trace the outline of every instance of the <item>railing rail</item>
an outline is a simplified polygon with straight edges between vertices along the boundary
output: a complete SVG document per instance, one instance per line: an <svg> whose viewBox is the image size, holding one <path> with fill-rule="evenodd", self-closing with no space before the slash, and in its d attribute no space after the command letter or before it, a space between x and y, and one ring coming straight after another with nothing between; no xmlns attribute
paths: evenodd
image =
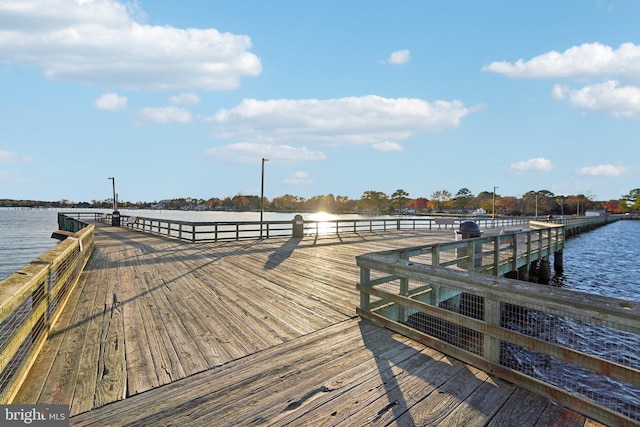
<svg viewBox="0 0 640 427"><path fill-rule="evenodd" d="M10 404L45 342L49 332L62 312L66 302L93 250L94 242L94 226L74 219L65 218L60 221L69 228L63 231L77 231L73 237L66 239L47 252L4 280L0 281L0 402Z"/></svg>
<svg viewBox="0 0 640 427"><path fill-rule="evenodd" d="M360 303L357 313L361 316L560 403L608 425L638 425L640 421L640 303L600 296L482 274L477 271L496 272L503 257L511 251L512 261L504 261L512 266L521 255L517 248L526 248L527 257L540 247L549 249L538 252L540 256L559 248L554 245L562 243L563 227L547 224L545 228L506 235L491 236L495 248L501 247L503 238L512 243L504 251L495 249L492 255L483 256L481 265L475 264L476 246L489 247L485 237L358 256ZM453 255L456 244L466 244L467 253L460 257ZM538 227L546 224L532 222L532 226ZM460 262L466 262L465 269L460 269ZM492 259L491 268L484 264Z"/></svg>

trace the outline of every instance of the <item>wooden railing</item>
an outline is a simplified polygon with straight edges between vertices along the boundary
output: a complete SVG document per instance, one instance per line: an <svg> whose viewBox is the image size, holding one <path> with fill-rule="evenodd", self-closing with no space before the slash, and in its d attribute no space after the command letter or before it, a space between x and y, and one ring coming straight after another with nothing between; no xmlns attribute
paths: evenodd
<svg viewBox="0 0 640 427"><path fill-rule="evenodd" d="M295 218L289 221L233 221L199 222L160 218L153 218L123 214L120 219L121 226L140 231L162 235L192 242L210 242L264 238L310 236L398 230L457 230L462 222L472 220L482 229L510 229L516 227L528 227L531 217L500 217L495 219L484 217L435 217L431 218L407 217L343 219L327 220L302 220L302 224L297 225ZM551 219L553 223L565 225L565 230L571 233L581 227L598 226L619 219L619 215L607 217L585 217L561 219ZM97 220L112 224L112 213L100 214L86 213L86 215L96 215ZM302 230L295 230L298 225Z"/></svg>
<svg viewBox="0 0 640 427"><path fill-rule="evenodd" d="M639 425L640 416L640 303L599 296L478 273L497 273L503 264L513 270L521 258L529 262L561 248L563 231L556 231L565 226L549 224L538 230L496 236L471 239L467 242L454 242L361 255L356 258L360 271L359 288L361 299L357 313L361 316L546 397L607 425ZM461 256L455 249L465 248ZM531 223L537 228L546 223Z"/></svg>
<svg viewBox="0 0 640 427"><path fill-rule="evenodd" d="M47 252L4 280L0 282L0 403L10 403L14 397L45 342L52 327L62 312L67 300L91 254L94 246L94 226L86 224L74 219L64 219L62 223L68 226L68 231L79 230L71 237L66 239Z"/></svg>
<svg viewBox="0 0 640 427"><path fill-rule="evenodd" d="M447 222L439 218L416 218L408 217L386 218L372 218L321 220L304 220L298 225L294 219L287 221L236 221L196 222L128 215L121 215L121 226L141 231L163 235L193 242L211 242L263 238L286 237L296 236L296 227L302 227L301 231L302 235L324 235L399 230L454 230L468 218L448 218ZM481 228L527 226L529 222L529 218L497 218L493 220L488 218L478 218L474 219ZM103 214L99 219L104 222L112 223L111 214Z"/></svg>

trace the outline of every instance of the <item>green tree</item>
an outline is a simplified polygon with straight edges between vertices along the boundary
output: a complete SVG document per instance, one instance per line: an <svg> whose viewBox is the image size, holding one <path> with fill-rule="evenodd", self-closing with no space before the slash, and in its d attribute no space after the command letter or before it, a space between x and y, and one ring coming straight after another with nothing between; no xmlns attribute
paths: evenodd
<svg viewBox="0 0 640 427"><path fill-rule="evenodd" d="M393 208L397 211L401 211L401 210L406 208L410 200L409 197L409 193L401 189L397 189L391 196L392 201L391 203Z"/></svg>
<svg viewBox="0 0 640 427"><path fill-rule="evenodd" d="M473 207L475 197L471 191L467 188L461 188L455 195L453 203L455 208L460 209L469 209Z"/></svg>
<svg viewBox="0 0 640 427"><path fill-rule="evenodd" d="M640 188L636 188L636 189L631 190L628 194L622 197L622 198L626 203L626 204L629 209L638 210L640 209Z"/></svg>
<svg viewBox="0 0 640 427"><path fill-rule="evenodd" d="M360 200L359 204L359 208L361 212L372 214L378 214L387 210L389 202L389 198L385 193L376 191L369 190L364 192Z"/></svg>

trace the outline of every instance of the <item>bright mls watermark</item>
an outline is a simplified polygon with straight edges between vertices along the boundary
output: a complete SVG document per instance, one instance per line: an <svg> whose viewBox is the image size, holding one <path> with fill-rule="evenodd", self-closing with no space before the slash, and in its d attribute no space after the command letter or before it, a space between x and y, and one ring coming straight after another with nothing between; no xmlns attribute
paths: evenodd
<svg viewBox="0 0 640 427"><path fill-rule="evenodd" d="M44 405L40 404L34 405L12 404L8 405L0 405L0 426L26 426L69 427L69 405L54 404L50 405Z"/></svg>

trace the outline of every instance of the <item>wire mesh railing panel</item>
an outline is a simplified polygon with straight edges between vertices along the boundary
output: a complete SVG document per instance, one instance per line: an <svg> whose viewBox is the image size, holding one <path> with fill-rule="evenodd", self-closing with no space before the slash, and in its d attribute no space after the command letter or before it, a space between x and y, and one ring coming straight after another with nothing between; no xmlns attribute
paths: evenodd
<svg viewBox="0 0 640 427"><path fill-rule="evenodd" d="M13 398L38 352L46 340L48 332L63 308L70 293L80 277L81 272L93 249L93 226L84 225L80 230L77 236L66 240L23 268L27 273L11 275L6 281L0 282L0 286L10 286L15 291L5 294L2 303L5 310L0 321L0 402L8 404Z"/></svg>
<svg viewBox="0 0 640 427"><path fill-rule="evenodd" d="M42 338L46 332L44 316L44 310L38 310L37 314L34 310L46 303L46 295L43 282L38 287L11 312L0 324L0 353L2 357L2 366L0 370L0 401L5 402L15 388L14 381L29 362L35 347Z"/></svg>
<svg viewBox="0 0 640 427"><path fill-rule="evenodd" d="M470 353L493 365L519 374L508 378L522 379L524 384L547 384L547 396L556 396L557 390L565 391L568 400L581 407L586 403L594 406L591 415L598 417L604 412L603 423L629 420L634 423L640 422L640 313L635 304L620 300L554 288L552 293L544 286L450 269L420 265L411 260L374 256L359 256L359 265L366 265L370 279L359 285L362 293L376 294L376 304L370 307L371 313L391 320L441 343L435 348L450 348L453 355L459 356Z"/></svg>

